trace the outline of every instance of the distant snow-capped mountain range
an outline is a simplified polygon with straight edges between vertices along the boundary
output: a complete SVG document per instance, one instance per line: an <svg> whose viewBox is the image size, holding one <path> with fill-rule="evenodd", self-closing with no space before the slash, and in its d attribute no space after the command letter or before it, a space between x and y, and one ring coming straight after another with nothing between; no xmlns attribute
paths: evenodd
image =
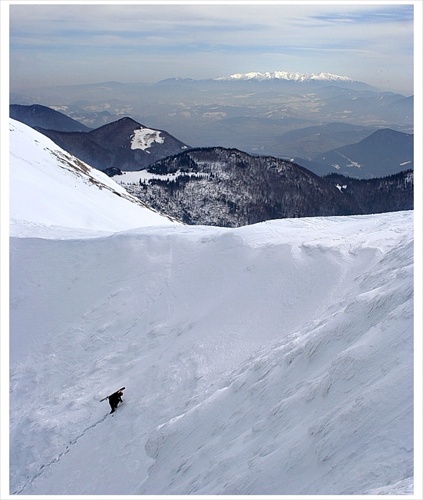
<svg viewBox="0 0 423 500"><path fill-rule="evenodd" d="M260 80L258 81L274 79L298 81L297 82L318 80L316 81L337 81L352 82L354 80L346 76L340 76L325 72L317 73L305 73L281 71L275 71L271 72L265 72L263 73L259 72L237 73L228 76L218 77L214 80Z"/></svg>

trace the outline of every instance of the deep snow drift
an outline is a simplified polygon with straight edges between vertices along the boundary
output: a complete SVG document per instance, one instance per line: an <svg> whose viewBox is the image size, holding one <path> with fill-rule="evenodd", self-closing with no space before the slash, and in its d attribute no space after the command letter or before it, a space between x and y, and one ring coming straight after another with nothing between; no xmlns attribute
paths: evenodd
<svg viewBox="0 0 423 500"><path fill-rule="evenodd" d="M38 203L38 190L26 191L24 174L11 191L11 215L20 204L22 210L11 226L10 259L10 492L22 494L279 494L413 494L413 212L406 212L368 216L276 220L242 228L188 227L160 219L161 226L141 221L147 209L135 205L138 227L122 223L120 233L104 224L104 234L88 230L82 210L66 211L65 223L47 218L53 211ZM52 189L61 191L58 207L80 206L79 190L67 191L70 176L66 172ZM126 386L124 402L112 416L101 398L122 386ZM105 189L89 193L99 219L110 202ZM34 165L21 150L20 168L41 171L42 164ZM50 182L40 177L40 189L47 190ZM118 215L118 207L107 216Z"/></svg>

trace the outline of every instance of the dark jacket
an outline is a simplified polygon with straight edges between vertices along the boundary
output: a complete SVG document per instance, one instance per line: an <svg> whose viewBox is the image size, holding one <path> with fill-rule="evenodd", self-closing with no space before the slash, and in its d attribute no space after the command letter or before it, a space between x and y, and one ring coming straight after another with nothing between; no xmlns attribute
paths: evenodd
<svg viewBox="0 0 423 500"><path fill-rule="evenodd" d="M107 397L108 398L111 408L112 409L111 414L117 408L118 404L122 402L123 391L121 390L120 390Z"/></svg>

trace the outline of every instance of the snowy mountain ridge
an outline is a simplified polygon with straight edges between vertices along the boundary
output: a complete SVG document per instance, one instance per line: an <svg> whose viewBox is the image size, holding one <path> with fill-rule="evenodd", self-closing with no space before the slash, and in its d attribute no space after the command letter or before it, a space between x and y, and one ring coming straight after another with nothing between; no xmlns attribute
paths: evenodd
<svg viewBox="0 0 423 500"><path fill-rule="evenodd" d="M259 81L275 79L280 80L286 80L299 82L310 81L334 81L353 82L354 80L346 76L340 76L325 72L315 73L305 73L281 71L275 71L271 72L258 72L236 73L226 77L218 77L214 80L257 80Z"/></svg>
<svg viewBox="0 0 423 500"><path fill-rule="evenodd" d="M11 204L10 209L11 231L24 232L34 226L43 226L71 227L81 230L113 231L128 228L138 227L147 223L156 225L173 223L171 219L158 213L131 195L123 188L104 173L91 167L62 149L45 136L26 125L10 118L9 129L11 146L10 159L10 190ZM108 199L108 203L96 204L96 197L99 193L102 200ZM28 202L32 208L28 215Z"/></svg>
<svg viewBox="0 0 423 500"><path fill-rule="evenodd" d="M413 211L375 215L274 220L235 229L175 224L132 202L85 179L66 168L71 159L34 130L11 123L10 352L10 490L5 494L38 495L248 495L413 494L413 421ZM103 398L123 385L126 389L123 403L112 416Z"/></svg>
<svg viewBox="0 0 423 500"><path fill-rule="evenodd" d="M185 223L234 227L270 220L290 217L335 216L409 210L413 208L413 172L402 172L394 176L377 178L368 181L339 177L335 180L348 186L340 192L330 177L324 178L290 161L271 157L253 156L235 149L215 147L211 148L192 148L188 151L164 158L154 163L146 171L128 172L113 176L116 181L123 184L129 192L160 212L169 214ZM385 156L394 156L391 149Z"/></svg>
<svg viewBox="0 0 423 500"><path fill-rule="evenodd" d="M15 120L30 126L49 138L60 147L91 166L107 173L121 169L136 170L147 166L158 159L186 150L189 147L165 131L147 127L127 116L123 117L94 129L88 129L81 124L80 129L76 130L78 122L55 110L40 105L26 106L10 105L10 116Z"/></svg>

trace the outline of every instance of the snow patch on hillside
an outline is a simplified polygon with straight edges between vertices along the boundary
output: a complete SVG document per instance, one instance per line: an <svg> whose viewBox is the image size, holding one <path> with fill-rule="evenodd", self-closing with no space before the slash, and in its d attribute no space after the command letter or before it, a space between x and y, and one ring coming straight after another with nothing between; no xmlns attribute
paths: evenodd
<svg viewBox="0 0 423 500"><path fill-rule="evenodd" d="M164 138L159 131L147 128L141 128L134 130L133 136L131 136L131 150L138 149L146 150L151 147L153 143L164 144Z"/></svg>
<svg viewBox="0 0 423 500"><path fill-rule="evenodd" d="M179 169L177 172L166 174L158 174L149 172L145 169L138 171L123 171L122 174L113 176L114 181L124 186L130 184L148 183L152 180L173 181L177 180L179 177L184 176L190 177L201 178L209 177L209 174L200 172L183 172Z"/></svg>

